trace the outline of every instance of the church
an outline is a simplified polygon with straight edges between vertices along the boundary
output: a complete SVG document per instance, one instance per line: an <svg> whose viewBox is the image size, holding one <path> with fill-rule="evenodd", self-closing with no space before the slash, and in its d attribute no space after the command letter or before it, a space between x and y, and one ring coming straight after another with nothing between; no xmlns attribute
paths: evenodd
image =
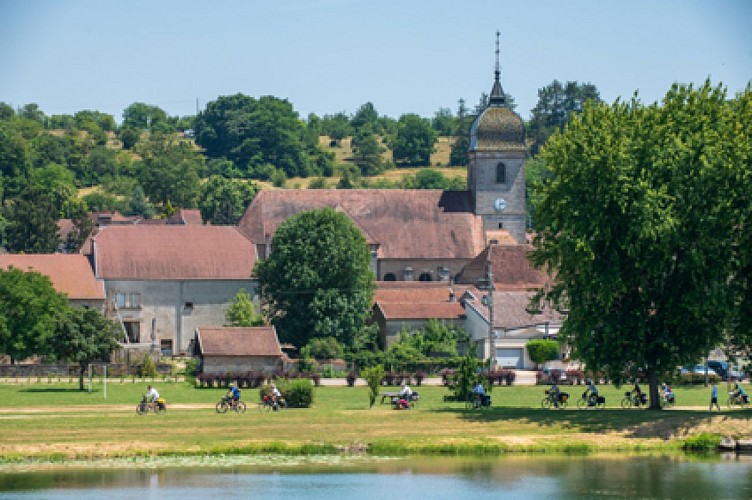
<svg viewBox="0 0 752 500"><path fill-rule="evenodd" d="M272 240L277 227L289 217L303 211L329 207L347 214L362 232L371 250L371 266L377 281L429 281L454 282L464 267L480 254L489 244L526 244L525 163L527 155L523 120L507 106L501 84L497 42L495 77L487 108L477 116L471 127L466 191L412 190L267 190L259 192L247 209L239 224L240 230L256 245L258 257L263 260L273 252Z"/></svg>

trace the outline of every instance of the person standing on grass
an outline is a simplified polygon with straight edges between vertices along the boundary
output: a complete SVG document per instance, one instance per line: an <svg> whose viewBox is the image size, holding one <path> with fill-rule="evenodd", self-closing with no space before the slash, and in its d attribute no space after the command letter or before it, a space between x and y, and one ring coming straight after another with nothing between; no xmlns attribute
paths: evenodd
<svg viewBox="0 0 752 500"><path fill-rule="evenodd" d="M718 392L716 383L713 381L711 385L711 399L709 411L713 412L712 411L714 405L716 406L719 412L721 411L720 407L718 403Z"/></svg>

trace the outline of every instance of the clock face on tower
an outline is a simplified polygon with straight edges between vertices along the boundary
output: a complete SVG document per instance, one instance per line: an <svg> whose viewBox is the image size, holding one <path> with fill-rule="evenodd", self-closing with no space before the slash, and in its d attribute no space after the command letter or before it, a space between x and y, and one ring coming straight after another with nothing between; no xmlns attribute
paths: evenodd
<svg viewBox="0 0 752 500"><path fill-rule="evenodd" d="M502 198L497 198L494 202L494 208L497 212L501 212L506 208L507 204L506 200Z"/></svg>

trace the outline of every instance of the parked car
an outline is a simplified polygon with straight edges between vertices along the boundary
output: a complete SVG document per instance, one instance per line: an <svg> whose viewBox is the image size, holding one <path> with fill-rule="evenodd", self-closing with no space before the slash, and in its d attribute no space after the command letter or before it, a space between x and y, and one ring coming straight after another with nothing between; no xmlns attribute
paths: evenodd
<svg viewBox="0 0 752 500"><path fill-rule="evenodd" d="M712 369L720 376L722 380L743 380L743 373L736 371L732 369L728 362L724 361L719 361L711 360L707 362L708 367Z"/></svg>
<svg viewBox="0 0 752 500"><path fill-rule="evenodd" d="M685 374L692 373L705 376L706 370L706 366L702 364L697 364L690 368L682 368L680 371L681 374ZM712 368L708 367L707 370L707 375L709 376L714 375L718 375Z"/></svg>

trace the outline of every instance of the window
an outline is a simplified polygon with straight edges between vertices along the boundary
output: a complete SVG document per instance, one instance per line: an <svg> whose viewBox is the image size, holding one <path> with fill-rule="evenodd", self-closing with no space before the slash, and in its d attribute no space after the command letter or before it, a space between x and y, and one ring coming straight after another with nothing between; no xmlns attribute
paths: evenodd
<svg viewBox="0 0 752 500"><path fill-rule="evenodd" d="M438 277L439 281L448 281L449 279L450 270L446 267L440 266L438 269Z"/></svg>
<svg viewBox="0 0 752 500"><path fill-rule="evenodd" d="M503 163L499 163L496 167L496 183L501 184L507 183L506 182L506 167Z"/></svg>
<svg viewBox="0 0 752 500"><path fill-rule="evenodd" d="M406 267L403 273L403 277L404 281L413 281L413 269L410 267Z"/></svg>
<svg viewBox="0 0 752 500"><path fill-rule="evenodd" d="M125 293L117 293L116 296L116 304L117 308L125 308L126 306L126 297L127 297Z"/></svg>
<svg viewBox="0 0 752 500"><path fill-rule="evenodd" d="M129 293L117 292L115 299L116 307L119 309L137 309L141 307L141 293Z"/></svg>
<svg viewBox="0 0 752 500"><path fill-rule="evenodd" d="M165 356L172 356L173 352L173 343L171 339L164 339L160 341L160 350L162 355Z"/></svg>
<svg viewBox="0 0 752 500"><path fill-rule="evenodd" d="M383 278L384 281L396 281L396 275L393 273L386 273Z"/></svg>
<svg viewBox="0 0 752 500"><path fill-rule="evenodd" d="M425 272L421 274L419 278L419 281L424 282L432 281L431 275L429 273Z"/></svg>
<svg viewBox="0 0 752 500"><path fill-rule="evenodd" d="M125 320L123 323L125 330L127 339L129 343L141 343L140 328L140 321L131 321Z"/></svg>

